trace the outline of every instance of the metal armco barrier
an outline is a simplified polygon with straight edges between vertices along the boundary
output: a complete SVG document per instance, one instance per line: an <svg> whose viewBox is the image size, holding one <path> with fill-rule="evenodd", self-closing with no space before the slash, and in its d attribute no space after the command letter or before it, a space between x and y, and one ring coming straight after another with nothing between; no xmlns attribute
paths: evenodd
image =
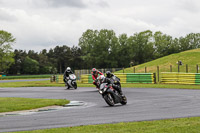
<svg viewBox="0 0 200 133"><path fill-rule="evenodd" d="M119 78L120 78L121 83L156 83L156 80L155 73L123 73L125 74L121 73L116 73L115 75ZM93 81L91 74L84 74L86 75L81 75L81 82L84 83L92 83Z"/></svg>
<svg viewBox="0 0 200 133"><path fill-rule="evenodd" d="M172 84L194 84L198 85L196 84L200 85L200 73L184 73L168 72L161 72L161 83Z"/></svg>

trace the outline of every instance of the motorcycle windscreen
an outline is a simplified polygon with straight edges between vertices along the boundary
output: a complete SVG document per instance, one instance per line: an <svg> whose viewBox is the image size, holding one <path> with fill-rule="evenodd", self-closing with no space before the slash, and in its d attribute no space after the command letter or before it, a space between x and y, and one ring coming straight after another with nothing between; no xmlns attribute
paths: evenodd
<svg viewBox="0 0 200 133"><path fill-rule="evenodd" d="M77 77L73 74L69 75L69 77L71 80L75 80L76 78Z"/></svg>
<svg viewBox="0 0 200 133"><path fill-rule="evenodd" d="M100 86L100 88L101 90L105 88L106 86L107 88L107 84L106 83L102 83Z"/></svg>

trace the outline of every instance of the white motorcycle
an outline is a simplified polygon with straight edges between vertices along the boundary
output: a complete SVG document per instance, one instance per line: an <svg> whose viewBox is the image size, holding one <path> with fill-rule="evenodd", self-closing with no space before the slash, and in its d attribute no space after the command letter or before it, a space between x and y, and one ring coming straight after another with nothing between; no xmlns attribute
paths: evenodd
<svg viewBox="0 0 200 133"><path fill-rule="evenodd" d="M76 76L75 74L70 74L69 77L66 78L65 87L66 85L67 89L72 88L77 89Z"/></svg>

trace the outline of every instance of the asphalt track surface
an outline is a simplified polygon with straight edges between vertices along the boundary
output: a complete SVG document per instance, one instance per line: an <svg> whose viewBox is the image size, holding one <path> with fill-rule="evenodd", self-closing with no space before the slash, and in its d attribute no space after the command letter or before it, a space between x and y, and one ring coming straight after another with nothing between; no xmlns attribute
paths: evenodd
<svg viewBox="0 0 200 133"><path fill-rule="evenodd" d="M200 116L200 90L173 89L145 88L123 88L124 93L127 97L128 101L127 105L123 106L119 104L113 107L109 107L102 98L99 94L95 88L83 87L79 88L76 90L67 90L63 87L26 87L22 88L0 88L0 97L15 97L38 98L63 99L68 99L74 101L83 101L85 104L82 106L66 107L62 109L57 110L47 111L30 114L19 115L5 116L0 116L0 132L31 130L51 128L66 127L84 125L99 124L108 123L127 122L134 121L155 120L173 118L187 117Z"/></svg>

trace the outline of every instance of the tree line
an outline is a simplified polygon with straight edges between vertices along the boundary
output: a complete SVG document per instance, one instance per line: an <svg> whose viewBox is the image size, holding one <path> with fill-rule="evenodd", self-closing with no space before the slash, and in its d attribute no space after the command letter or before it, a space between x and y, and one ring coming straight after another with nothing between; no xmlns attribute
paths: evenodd
<svg viewBox="0 0 200 133"><path fill-rule="evenodd" d="M167 55L187 50L193 49L200 48L200 33L190 33L184 37L174 38L171 36L158 31L154 33L152 31L148 30L132 34L134 35L129 36L125 33L118 36L116 34L113 30L103 29L99 30L95 30L87 29L82 35L79 39L78 45L70 47L66 45L61 46L57 46L48 50L44 49L39 52L35 52L34 50L24 51L26 50L19 50L15 49L13 53L11 45L15 43L15 39L12 34L5 31L0 31L0 72L3 72L7 74L42 74L59 73L63 73L66 67L70 66L73 70L78 69L91 69L92 67L101 68L119 68L132 66L144 63Z"/></svg>

